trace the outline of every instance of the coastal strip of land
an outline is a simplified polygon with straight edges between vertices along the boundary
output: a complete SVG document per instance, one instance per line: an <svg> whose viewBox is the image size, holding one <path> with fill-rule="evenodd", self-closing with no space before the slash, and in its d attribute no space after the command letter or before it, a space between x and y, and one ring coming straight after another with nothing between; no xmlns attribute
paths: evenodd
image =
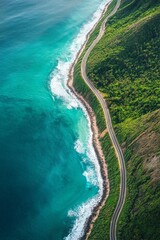
<svg viewBox="0 0 160 240"><path fill-rule="evenodd" d="M91 128L93 135L93 145L99 162L101 173L103 180L103 194L101 199L99 203L96 204L98 205L94 207L92 214L87 220L85 225L84 234L81 239L88 239L89 236L93 227L93 225L98 216L101 209L104 205L109 195L110 187L108 178L108 174L106 161L103 153L99 139L99 130L97 126L96 116L95 115L93 110L89 104L75 89L73 85L73 77L74 67L77 62L79 57L85 48L87 42L90 36L90 35L94 30L98 23L103 17L107 10L110 3L106 3L105 7L99 20L88 34L87 33L86 40L78 53L74 62L71 67L69 72L67 85L72 92L80 101L85 107L89 116L91 123Z"/></svg>
<svg viewBox="0 0 160 240"><path fill-rule="evenodd" d="M120 173L120 193L118 202L116 208L112 217L110 228L110 240L116 240L116 229L117 223L119 216L124 204L126 195L126 172L125 163L122 151L119 144L112 126L109 110L105 101L102 96L99 92L90 81L87 76L86 69L86 63L89 55L92 50L102 37L105 31L106 22L107 22L109 18L115 14L120 6L121 0L118 0L114 8L111 12L105 19L102 23L100 30L98 35L87 50L82 60L81 65L81 74L85 82L95 95L99 101L103 110L105 118L107 129L119 163ZM68 85L72 91L80 100L86 107L90 117L93 134L93 144L95 148L100 163L104 186L104 190L102 199L99 204L95 208L92 215L89 220L86 228L85 235L86 240L90 233L93 226L94 220L98 217L100 210L105 203L107 198L109 194L109 184L108 177L107 168L102 150L99 141L98 136L98 129L96 123L96 119L92 109L91 108L88 103L84 100L82 96L77 93L73 86L73 70L78 58L83 50L90 35L93 30L88 34L86 41L78 55L71 69L69 78ZM106 5L105 11L107 10L108 4ZM101 18L102 19L104 11Z"/></svg>

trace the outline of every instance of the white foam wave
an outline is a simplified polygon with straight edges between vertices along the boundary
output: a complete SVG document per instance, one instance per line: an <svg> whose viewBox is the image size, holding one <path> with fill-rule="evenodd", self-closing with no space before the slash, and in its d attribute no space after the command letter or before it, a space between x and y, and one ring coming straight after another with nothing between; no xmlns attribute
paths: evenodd
<svg viewBox="0 0 160 240"><path fill-rule="evenodd" d="M51 88L53 95L59 98L63 99L63 100L66 104L68 109L73 108L73 107L76 108L79 106L79 102L77 100L70 91L67 87L67 83L68 75L71 63L69 62L71 61L65 62L61 60L58 60L58 64L55 70L53 71L52 76L51 84Z"/></svg>
<svg viewBox="0 0 160 240"><path fill-rule="evenodd" d="M85 154L85 149L82 142L78 139L75 143L74 149L79 153L83 154L84 152Z"/></svg>
<svg viewBox="0 0 160 240"><path fill-rule="evenodd" d="M73 108L77 108L79 106L79 102L67 87L67 85L69 70L75 59L77 55L77 54L83 45L86 39L87 35L96 23L100 17L104 8L105 4L106 6L107 1L104 1L100 6L99 8L94 14L91 20L86 24L82 27L79 33L75 39L73 41L69 48L69 51L64 55L62 59L58 59L58 64L55 70L52 72L51 77L51 88L53 95L54 95L59 98L63 99L64 103L66 103L68 109ZM108 0L109 3L110 0Z"/></svg>
<svg viewBox="0 0 160 240"><path fill-rule="evenodd" d="M68 108L76 108L81 107L88 121L88 126L90 131L88 141L87 151L87 155L90 160L94 166L96 172L96 176L90 168L86 169L86 170L83 174L86 178L88 182L90 182L94 185L98 185L99 189L98 194L93 198L84 203L76 209L71 209L68 213L68 217L76 217L73 228L72 227L70 234L64 240L77 240L84 235L84 228L87 220L90 216L95 206L97 205L101 198L103 193L103 182L97 157L95 151L93 147L91 125L90 119L84 107L68 88L67 85L69 70L76 57L78 52L81 48L85 41L87 35L96 23L100 17L105 6L110 0L104 0L89 22L83 26L79 33L70 46L67 55L62 58L58 60L58 64L56 68L53 72L51 78L51 88L53 95L63 100L67 107ZM81 143L77 139L75 146L76 151L83 154L85 150ZM66 58L68 60L62 60Z"/></svg>
<svg viewBox="0 0 160 240"><path fill-rule="evenodd" d="M88 183L90 183L95 186L99 185L98 181L97 180L96 173L95 175L95 170L90 167L87 167L86 171L84 171L83 176L85 176Z"/></svg>
<svg viewBox="0 0 160 240"><path fill-rule="evenodd" d="M76 240L83 236L84 232L84 227L88 218L92 213L92 212L98 201L100 201L100 195L95 196L97 197L91 199L85 203L81 206L74 210L70 210L68 213L68 216L72 217L76 217L75 223L73 227L71 232L70 233L65 239L66 240ZM83 229L82 227L83 225Z"/></svg>

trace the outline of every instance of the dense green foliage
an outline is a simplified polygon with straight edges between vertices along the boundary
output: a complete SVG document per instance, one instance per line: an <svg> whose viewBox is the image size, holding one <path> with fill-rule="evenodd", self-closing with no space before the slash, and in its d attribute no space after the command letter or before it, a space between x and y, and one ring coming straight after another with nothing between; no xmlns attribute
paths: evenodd
<svg viewBox="0 0 160 240"><path fill-rule="evenodd" d="M135 240L142 239L147 240L151 239L158 240L160 235L160 179L159 175L160 163L160 110L156 111L160 106L160 34L160 0L122 0L120 8L116 14L108 21L106 31L103 37L90 54L87 66L87 71L90 78L96 86L103 94L108 102L116 134L123 149L126 162L127 174L127 199L118 224L118 238L122 240ZM91 234L89 240L109 240L109 224L118 198L119 188L119 177L118 164L108 136L107 134L101 141L103 150L107 161L110 186L110 195L98 218L95 223ZM74 73L74 85L77 91L82 94L92 107L97 118L100 132L105 128L105 124L102 110L96 98L84 83L80 73L80 64L86 50L97 35L100 25L99 23L91 35L85 49L76 65ZM109 11L114 7L116 0L114 0L110 6Z"/></svg>
<svg viewBox="0 0 160 240"><path fill-rule="evenodd" d="M160 161L160 110L144 115L140 118L134 120L128 119L122 123L116 126L116 133L119 139L119 141L122 145L124 150L124 155L126 160L127 174L127 197L125 205L119 222L118 229L119 239L127 240L129 239L134 240L141 239L150 240L148 239L158 240L160 235L160 174L159 176Z"/></svg>
<svg viewBox="0 0 160 240"><path fill-rule="evenodd" d="M150 111L155 110L160 107L160 60L159 62L160 56L160 29L159 25L160 19L160 7L156 4L160 1L122 1L123 4L118 12L110 21L107 26L107 30L104 36L91 53L87 65L88 76L93 80L96 86L104 93L109 104L112 117L114 123L121 122L128 117L138 117Z"/></svg>

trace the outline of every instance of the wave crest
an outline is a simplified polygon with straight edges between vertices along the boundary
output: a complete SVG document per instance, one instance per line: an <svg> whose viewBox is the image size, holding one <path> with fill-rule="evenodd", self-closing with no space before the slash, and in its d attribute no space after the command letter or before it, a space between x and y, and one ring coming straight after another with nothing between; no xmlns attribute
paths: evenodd
<svg viewBox="0 0 160 240"><path fill-rule="evenodd" d="M99 193L96 197L91 199L85 203L81 205L81 206L74 210L70 210L68 213L68 216L71 217L77 217L75 221L75 223L73 227L71 232L70 233L65 239L66 240L76 240L83 236L84 232L84 227L88 218L92 213L92 212L98 201L100 201L100 196ZM82 227L83 225L83 229Z"/></svg>
<svg viewBox="0 0 160 240"><path fill-rule="evenodd" d="M85 153L85 149L82 142L78 139L75 143L74 149L79 153L81 154Z"/></svg>

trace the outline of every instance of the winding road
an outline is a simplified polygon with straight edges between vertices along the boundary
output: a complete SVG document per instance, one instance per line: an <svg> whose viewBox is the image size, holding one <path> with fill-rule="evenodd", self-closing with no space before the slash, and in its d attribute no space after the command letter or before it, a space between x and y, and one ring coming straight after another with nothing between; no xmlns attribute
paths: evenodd
<svg viewBox="0 0 160 240"><path fill-rule="evenodd" d="M107 128L112 144L115 150L116 155L118 160L120 172L120 192L118 202L112 217L110 227L110 240L116 240L116 231L118 219L123 207L125 201L126 195L126 173L125 162L123 154L120 146L117 139L113 128L109 111L106 101L105 101L100 93L89 79L86 72L86 64L90 53L103 36L106 28L106 24L109 18L114 15L117 11L121 3L121 0L117 0L117 2L113 10L112 11L105 19L102 23L99 33L97 37L93 42L86 52L82 60L81 67L81 74L85 82L96 96L100 103L103 109Z"/></svg>

